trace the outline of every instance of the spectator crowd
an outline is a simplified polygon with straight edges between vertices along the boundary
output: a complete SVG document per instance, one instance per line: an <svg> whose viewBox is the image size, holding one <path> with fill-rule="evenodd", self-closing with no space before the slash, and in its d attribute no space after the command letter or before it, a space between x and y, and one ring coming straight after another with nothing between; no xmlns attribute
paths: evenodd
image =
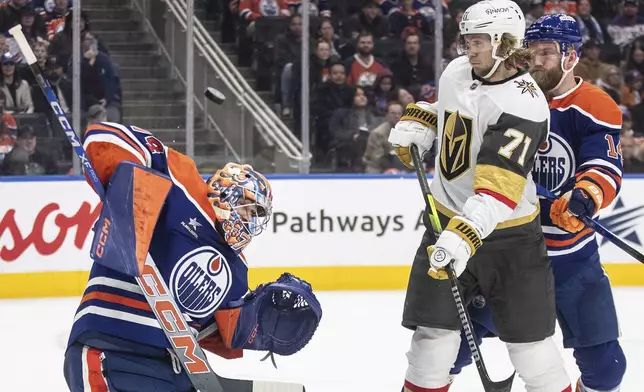
<svg viewBox="0 0 644 392"><path fill-rule="evenodd" d="M419 100L432 102L436 99L435 80L434 33L436 18L433 0L312 0L308 11L311 21L309 75L309 98L314 171L389 173L402 171L386 141L392 125L396 123L407 103ZM515 0L524 10L527 26L544 14L565 12L578 20L583 40L580 62L575 70L575 74L605 90L622 109L624 120L622 143L626 172L642 172L644 168L644 19L644 10L637 0ZM300 135L301 89L302 6L299 0L209 0L211 16L221 19L221 40L238 44L240 65L253 67L259 90L271 89L276 103L275 109L296 133ZM443 52L439 64L443 68L457 56L458 25L464 11L474 0L443 0ZM434 161L431 157L425 160L431 170Z"/></svg>
<svg viewBox="0 0 644 392"><path fill-rule="evenodd" d="M394 156L387 141L391 127L397 122L408 103L420 100L432 102L436 99L436 66L441 71L457 55L458 27L463 12L474 0L444 0L442 4L442 56L435 60L434 33L437 13L431 0L310 0L308 12L311 21L308 96L314 172L397 173L405 170ZM69 120L73 106L72 69L72 0L0 0L0 80L0 175L67 173L71 167L71 149L45 98L8 30L19 23ZM578 20L583 41L580 61L574 73L606 91L622 109L624 120L621 143L626 172L644 172L644 11L638 0L516 0L525 12L527 26L546 13L565 12ZM258 90L270 90L275 109L297 136L301 133L301 92L302 5L299 0L197 0L220 25L220 41L236 45L239 65L251 67ZM81 12L81 107L83 123L102 120L121 121L123 116L119 71L103 41L93 33L87 13ZM425 159L428 170L432 170L433 156Z"/></svg>
<svg viewBox="0 0 644 392"><path fill-rule="evenodd" d="M72 121L73 96L72 69L73 35L72 0L6 0L0 2L0 28L3 33L0 37L0 175L32 175L69 173L71 166L71 147L50 106L22 55L14 38L9 33L9 29L20 24L44 75L48 80L68 120ZM120 82L117 67L110 58L106 46L91 31L88 16L81 11L81 100L80 104L83 123L103 120L120 121L122 117Z"/></svg>

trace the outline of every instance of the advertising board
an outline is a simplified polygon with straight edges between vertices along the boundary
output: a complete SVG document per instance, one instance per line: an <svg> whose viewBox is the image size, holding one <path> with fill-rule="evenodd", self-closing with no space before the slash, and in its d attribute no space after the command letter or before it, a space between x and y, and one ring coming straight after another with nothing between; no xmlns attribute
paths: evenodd
<svg viewBox="0 0 644 392"><path fill-rule="evenodd" d="M424 229L421 218L424 204L415 177L359 176L328 176L298 177L276 176L271 178L274 194L273 216L266 231L249 245L245 253L250 268L251 286L276 279L283 271L288 271L312 283L316 290L388 290L405 288L410 266ZM92 262L89 256L93 224L100 212L99 200L88 185L77 177L35 178L0 180L0 298L77 295L82 292ZM644 178L629 178L624 180L622 190L617 200L602 214L601 221L607 228L636 248L642 249L644 234ZM644 266L598 235L602 261L614 285L644 285Z"/></svg>

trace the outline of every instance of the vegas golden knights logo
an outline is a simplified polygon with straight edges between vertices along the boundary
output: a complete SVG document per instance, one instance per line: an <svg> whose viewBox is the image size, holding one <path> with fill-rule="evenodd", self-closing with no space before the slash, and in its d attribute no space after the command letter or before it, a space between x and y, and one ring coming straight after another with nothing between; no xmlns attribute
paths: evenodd
<svg viewBox="0 0 644 392"><path fill-rule="evenodd" d="M470 150L472 138L472 119L462 115L457 111L455 112L445 111L441 151L440 152L440 168L442 176L449 181L454 180L468 170L471 166Z"/></svg>

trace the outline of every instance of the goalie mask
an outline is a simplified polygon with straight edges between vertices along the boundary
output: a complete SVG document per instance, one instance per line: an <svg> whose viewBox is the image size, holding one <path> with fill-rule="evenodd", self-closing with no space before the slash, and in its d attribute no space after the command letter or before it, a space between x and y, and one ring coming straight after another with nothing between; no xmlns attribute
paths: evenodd
<svg viewBox="0 0 644 392"><path fill-rule="evenodd" d="M225 239L229 246L238 254L248 245L252 238L260 234L266 227L272 213L272 193L270 185L266 178L250 166L234 163L228 163L225 167L217 171L207 182L209 189L208 198L213 207L216 216Z"/></svg>

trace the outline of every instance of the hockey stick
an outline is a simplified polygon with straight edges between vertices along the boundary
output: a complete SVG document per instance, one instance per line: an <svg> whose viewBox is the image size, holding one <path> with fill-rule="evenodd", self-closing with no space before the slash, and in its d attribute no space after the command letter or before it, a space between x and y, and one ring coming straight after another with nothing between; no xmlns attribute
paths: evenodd
<svg viewBox="0 0 644 392"><path fill-rule="evenodd" d="M577 218L581 220L585 225L601 235L616 246L624 251L638 261L644 264L644 255L611 232L597 221L588 216L578 216ZM556 195L547 189L537 183L537 193L552 202L557 199Z"/></svg>
<svg viewBox="0 0 644 392"><path fill-rule="evenodd" d="M284 383L226 379L217 375L209 365L205 354L198 344L154 262L148 253L143 269L138 276L134 276L141 290L181 363L196 390L200 392L300 392L304 391L304 386L297 384L288 384ZM86 177L101 200L105 198L105 190L75 131L67 119L48 81L43 75L33 52L22 31L21 24L9 29L10 34L14 37L22 53L74 150L78 156L84 169Z"/></svg>
<svg viewBox="0 0 644 392"><path fill-rule="evenodd" d="M450 282L452 295L454 299L459 317L471 352L484 387L484 391L489 392L510 392L515 374L514 372L508 379L498 382L493 382L490 378L485 366L474 332L471 320L469 315L462 300L458 285L458 279L453 269L452 262L445 267ZM442 232L442 228L435 205L433 197L430 190L420 154L417 146L412 144L410 148L415 171L424 197L426 206L429 210L429 218L432 228L430 231L430 240L434 243L437 241L436 234Z"/></svg>

